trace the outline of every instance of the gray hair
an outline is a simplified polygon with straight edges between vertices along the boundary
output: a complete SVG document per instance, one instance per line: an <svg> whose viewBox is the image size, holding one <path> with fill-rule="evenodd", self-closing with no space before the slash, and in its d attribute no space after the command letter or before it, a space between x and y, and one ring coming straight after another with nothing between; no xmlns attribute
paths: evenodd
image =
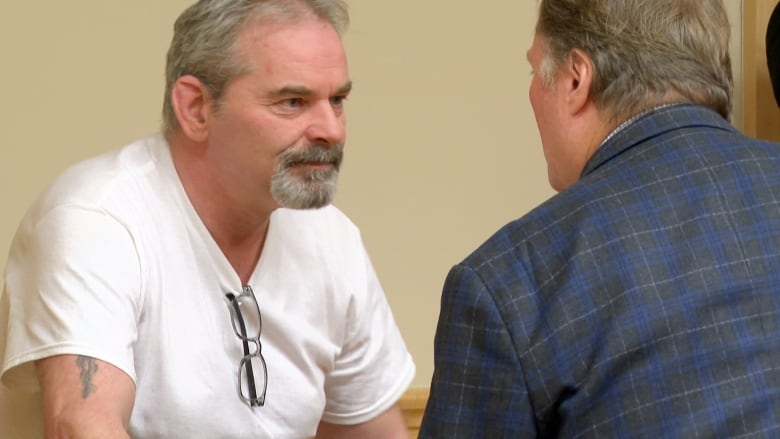
<svg viewBox="0 0 780 439"><path fill-rule="evenodd" d="M596 105L614 120L628 117L657 104L672 101L692 102L711 108L729 120L732 109L733 82L729 49L730 28L727 15L721 0L541 0L536 32L542 40L546 55L539 73L543 81L550 86L559 68L568 58L573 49L583 50L594 62L594 80L590 91Z"/></svg>
<svg viewBox="0 0 780 439"><path fill-rule="evenodd" d="M247 71L250 67L233 49L239 34L247 23L269 18L277 22L294 21L310 17L316 17L327 21L342 35L349 23L348 7L343 0L200 0L183 12L175 22L173 38L167 55L166 72L166 83L163 107L163 132L177 131L180 127L171 102L172 88L177 79L185 75L192 75L203 83L217 106L229 82Z"/></svg>

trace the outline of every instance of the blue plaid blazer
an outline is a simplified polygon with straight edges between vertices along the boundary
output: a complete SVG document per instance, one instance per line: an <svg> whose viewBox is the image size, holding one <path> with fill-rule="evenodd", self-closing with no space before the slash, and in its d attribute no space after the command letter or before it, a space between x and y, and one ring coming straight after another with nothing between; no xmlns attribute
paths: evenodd
<svg viewBox="0 0 780 439"><path fill-rule="evenodd" d="M650 112L627 126L602 145L586 166L579 182L503 228L449 272L444 286L435 343L435 369L420 438L497 438L552 437L614 438L701 438L780 437L780 145L746 138L713 111L691 105L677 105Z"/></svg>

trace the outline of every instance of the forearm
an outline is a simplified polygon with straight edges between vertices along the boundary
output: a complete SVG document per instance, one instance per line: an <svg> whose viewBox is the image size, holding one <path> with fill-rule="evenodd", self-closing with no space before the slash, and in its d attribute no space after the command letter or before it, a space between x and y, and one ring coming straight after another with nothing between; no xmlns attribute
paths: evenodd
<svg viewBox="0 0 780 439"><path fill-rule="evenodd" d="M381 439L407 439L409 438L402 412L399 406L395 405L377 417L364 423L355 425L339 425L321 422L316 435L316 439L362 439L366 438Z"/></svg>
<svg viewBox="0 0 780 439"><path fill-rule="evenodd" d="M124 426L115 422L110 422L98 413L93 416L82 416L81 414L65 411L46 418L45 423L45 439L130 439L128 432Z"/></svg>

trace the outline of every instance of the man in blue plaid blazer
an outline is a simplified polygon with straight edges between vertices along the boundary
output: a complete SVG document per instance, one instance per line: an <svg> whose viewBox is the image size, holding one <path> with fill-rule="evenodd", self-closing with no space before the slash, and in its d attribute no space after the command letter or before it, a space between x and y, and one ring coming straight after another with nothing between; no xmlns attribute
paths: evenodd
<svg viewBox="0 0 780 439"><path fill-rule="evenodd" d="M584 437L589 438L701 438L780 437L780 145L747 138L729 124L733 86L728 52L729 24L721 0L541 0L535 39L527 55L534 71L530 95L546 158L550 183L559 193L523 217L508 224L449 272L444 287L435 345L435 369L420 438Z"/></svg>

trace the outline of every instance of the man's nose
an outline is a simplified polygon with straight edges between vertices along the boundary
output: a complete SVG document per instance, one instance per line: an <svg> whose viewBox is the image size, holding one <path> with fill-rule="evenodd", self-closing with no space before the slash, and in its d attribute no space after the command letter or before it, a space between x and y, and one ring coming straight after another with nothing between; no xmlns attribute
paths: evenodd
<svg viewBox="0 0 780 439"><path fill-rule="evenodd" d="M311 108L311 118L307 133L310 142L329 145L343 144L345 139L345 120L343 112L343 108L336 108L328 101L319 103Z"/></svg>

